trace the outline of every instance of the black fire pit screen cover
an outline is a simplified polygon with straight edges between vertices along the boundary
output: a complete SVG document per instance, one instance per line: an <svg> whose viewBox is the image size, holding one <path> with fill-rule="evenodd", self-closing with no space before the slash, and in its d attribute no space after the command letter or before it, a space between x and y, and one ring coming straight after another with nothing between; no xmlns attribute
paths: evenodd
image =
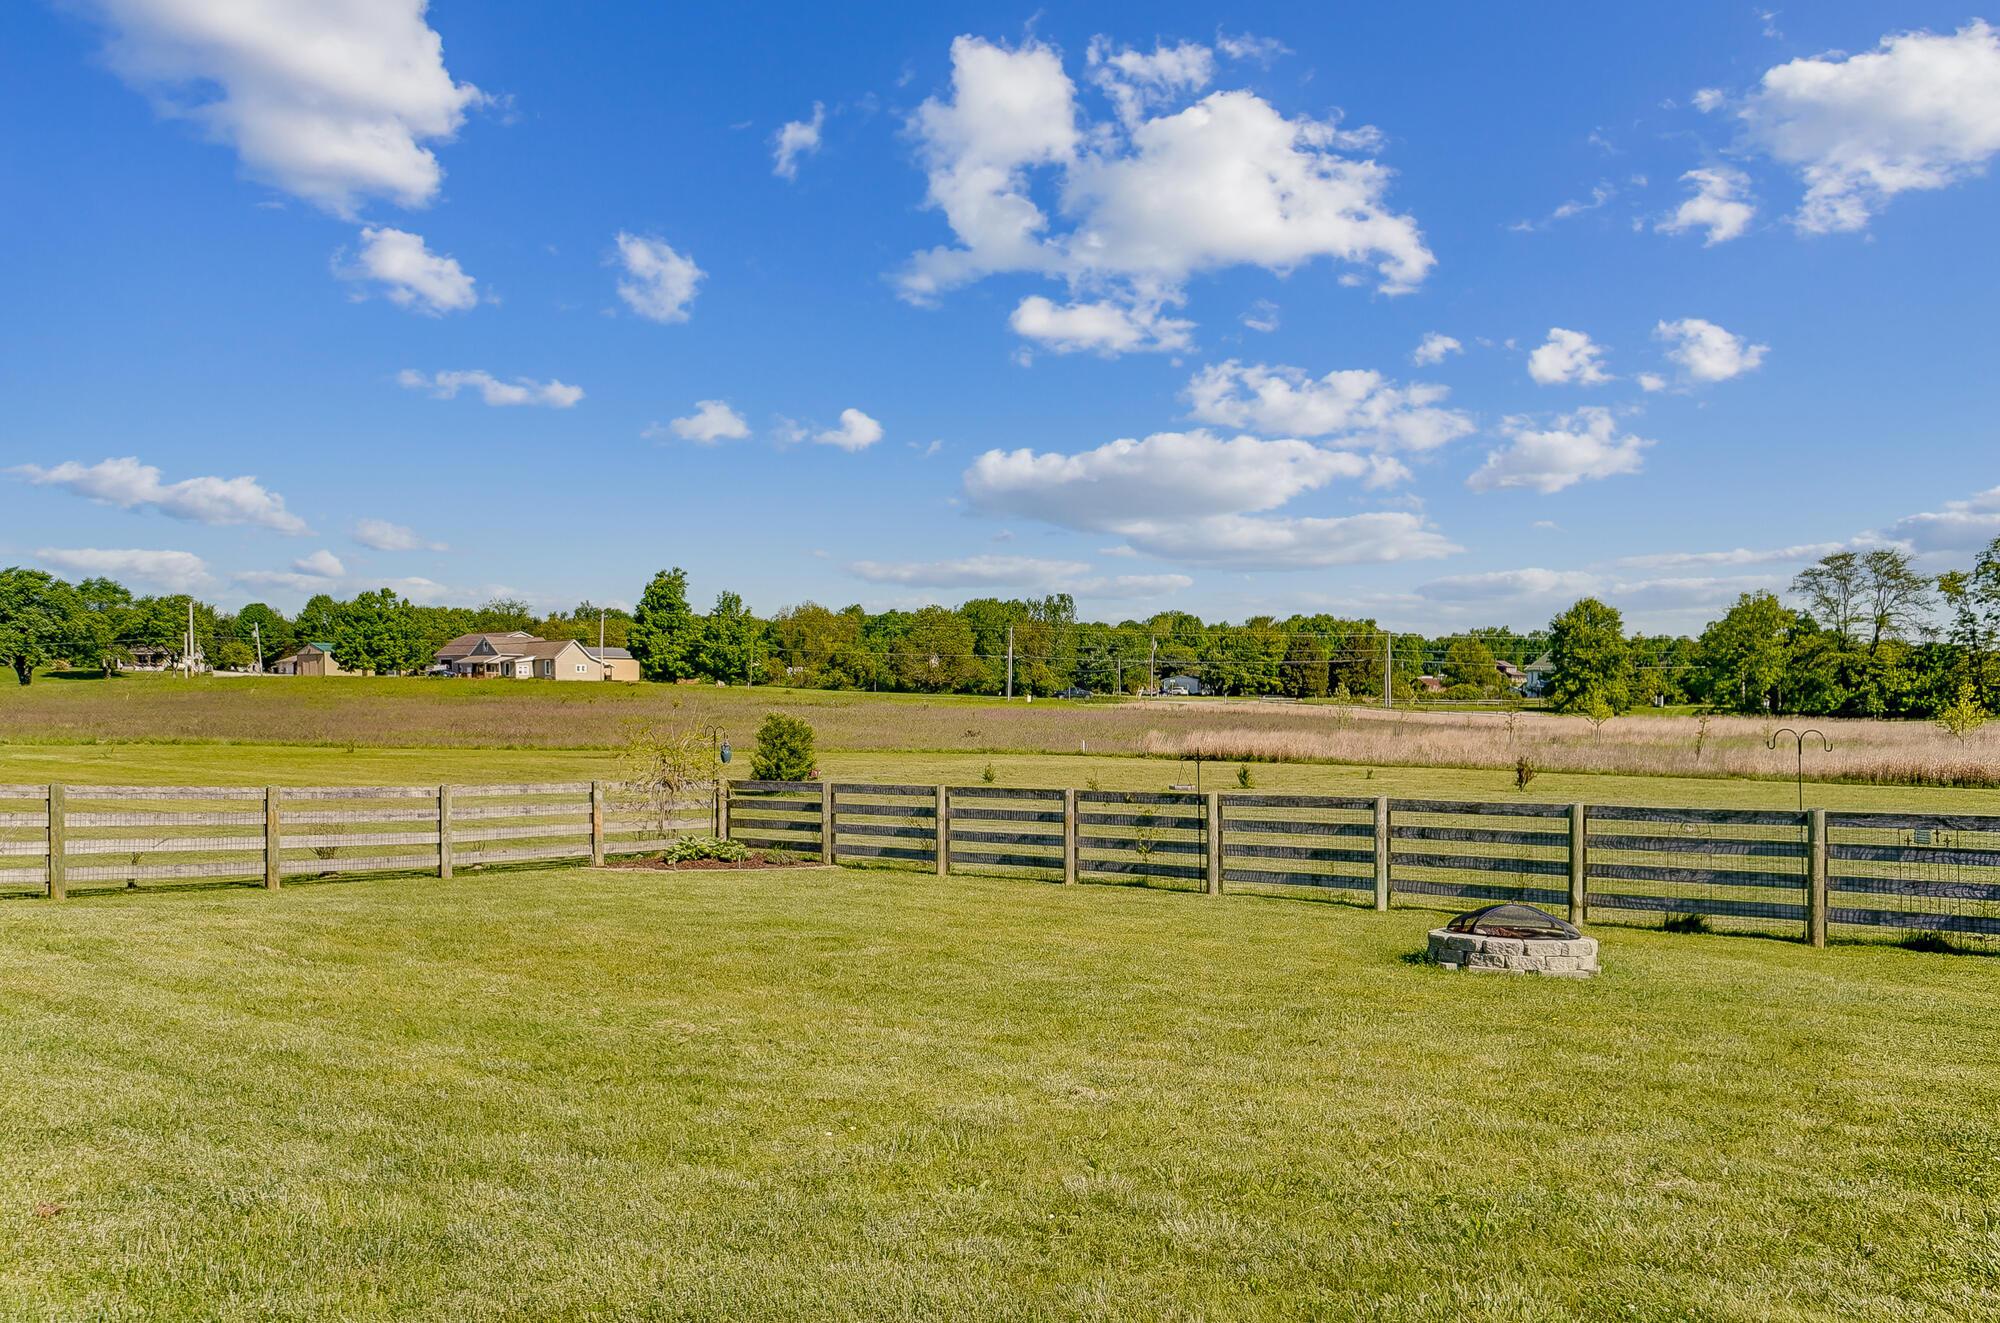
<svg viewBox="0 0 2000 1323"><path fill-rule="evenodd" d="M1581 937L1579 928L1534 906L1517 903L1502 903L1458 915L1446 925L1448 931L1512 938L1561 940Z"/></svg>

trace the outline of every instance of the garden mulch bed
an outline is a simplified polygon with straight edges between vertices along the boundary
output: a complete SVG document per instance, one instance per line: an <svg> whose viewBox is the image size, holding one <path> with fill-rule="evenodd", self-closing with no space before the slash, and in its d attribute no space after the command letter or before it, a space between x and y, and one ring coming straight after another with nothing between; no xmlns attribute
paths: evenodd
<svg viewBox="0 0 2000 1323"><path fill-rule="evenodd" d="M768 856L760 852L754 852L745 861L699 860L668 862L657 856L608 861L607 868L652 871L689 871L748 870L772 868L797 868L802 862L798 857Z"/></svg>

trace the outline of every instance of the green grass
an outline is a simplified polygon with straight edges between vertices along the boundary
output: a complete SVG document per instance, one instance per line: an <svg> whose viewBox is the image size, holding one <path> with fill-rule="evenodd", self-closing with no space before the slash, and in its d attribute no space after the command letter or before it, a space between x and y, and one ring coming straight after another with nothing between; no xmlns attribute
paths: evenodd
<svg viewBox="0 0 2000 1323"><path fill-rule="evenodd" d="M2000 1316L2000 1083L1989 1048L2000 995L1991 960L1606 929L1603 976L1589 983L1452 976L1406 960L1437 915L1256 899L825 870L675 875L571 870L0 906L0 1317L45 1320L837 1318L1956 1319Z"/></svg>
<svg viewBox="0 0 2000 1323"><path fill-rule="evenodd" d="M616 778L621 774L619 754L609 750L571 749L392 748L188 743L80 744L0 744L0 783L251 785L421 784ZM1251 763L1254 786L1259 791L1350 795L1782 809L1796 807L1796 790L1788 781L1548 772L1537 774L1525 794L1515 788L1513 773L1496 769ZM1048 754L931 753L888 750L834 750L822 754L820 766L828 778L923 784L980 785L984 767L992 764L998 785L1019 787L1086 787L1157 790L1195 782L1195 764L1170 758ZM2000 814L2000 791L1808 782L1807 804L1831 809ZM1200 782L1204 789L1235 790L1238 762L1204 763ZM745 745L729 770L733 776L748 776L750 751Z"/></svg>

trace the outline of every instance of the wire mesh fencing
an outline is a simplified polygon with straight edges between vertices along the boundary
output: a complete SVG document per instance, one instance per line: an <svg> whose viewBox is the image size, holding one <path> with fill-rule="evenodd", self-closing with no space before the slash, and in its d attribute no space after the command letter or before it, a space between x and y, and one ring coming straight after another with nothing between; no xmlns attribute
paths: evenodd
<svg viewBox="0 0 2000 1323"><path fill-rule="evenodd" d="M1588 810L1587 915L1592 921L1650 923L1667 921L1726 930L1795 935L1807 921L1810 883L1809 815L1787 811L1688 809L1592 806Z"/></svg>
<svg viewBox="0 0 2000 1323"><path fill-rule="evenodd" d="M978 787L949 787L945 792L948 813L947 862L948 871L1054 881L1064 878L1069 843L1066 807L1069 795L1061 790Z"/></svg>
<svg viewBox="0 0 2000 1323"><path fill-rule="evenodd" d="M935 787L880 784L843 784L832 787L830 799L832 844L831 857L834 863L935 864L937 856L938 806L941 797Z"/></svg>
<svg viewBox="0 0 2000 1323"><path fill-rule="evenodd" d="M1922 933L1968 937L1985 944L2000 941L2000 817L1886 813L1828 814L1828 920L1845 937L1903 938Z"/></svg>
<svg viewBox="0 0 2000 1323"><path fill-rule="evenodd" d="M1233 887L1291 895L1311 895L1373 904L1375 893L1376 802L1370 799L1245 793L1230 793L1220 796L1221 882Z"/></svg>
<svg viewBox="0 0 2000 1323"><path fill-rule="evenodd" d="M1570 809L1559 804L1392 800L1390 804L1391 893L1454 900L1528 903L1546 907L1567 907L1570 897Z"/></svg>
<svg viewBox="0 0 2000 1323"><path fill-rule="evenodd" d="M1081 881L1200 890L1207 878L1208 825L1203 796L1194 793L1162 792L1081 791L1076 794L1076 874Z"/></svg>

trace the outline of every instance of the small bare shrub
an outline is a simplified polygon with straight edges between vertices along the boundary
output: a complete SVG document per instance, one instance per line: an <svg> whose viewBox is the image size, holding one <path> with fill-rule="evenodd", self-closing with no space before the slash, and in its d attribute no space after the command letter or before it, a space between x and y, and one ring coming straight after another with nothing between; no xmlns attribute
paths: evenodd
<svg viewBox="0 0 2000 1323"><path fill-rule="evenodd" d="M662 837L668 835L675 810L694 801L697 791L716 781L720 768L717 752L708 734L688 725L641 729L626 745L622 768L624 781L640 794Z"/></svg>
<svg viewBox="0 0 2000 1323"><path fill-rule="evenodd" d="M1515 766L1515 783L1517 790L1526 791L1536 774L1536 769L1532 761L1525 756L1517 759Z"/></svg>

